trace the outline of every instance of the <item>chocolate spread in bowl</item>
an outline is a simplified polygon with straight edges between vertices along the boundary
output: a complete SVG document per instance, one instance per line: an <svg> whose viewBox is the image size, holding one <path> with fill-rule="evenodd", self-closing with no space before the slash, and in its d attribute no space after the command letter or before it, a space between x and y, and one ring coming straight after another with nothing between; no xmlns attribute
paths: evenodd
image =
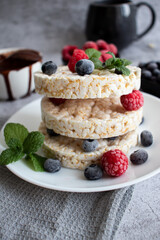
<svg viewBox="0 0 160 240"><path fill-rule="evenodd" d="M8 76L10 71L15 70L19 70L23 68L28 66L29 68L29 73L28 90L26 96L30 94L31 87L32 69L32 64L42 60L42 58L39 52L34 50L26 49L20 49L22 50L17 50L0 54L0 74L2 74L5 80L5 82L8 94L8 99L10 100L14 100L10 85L9 78Z"/></svg>

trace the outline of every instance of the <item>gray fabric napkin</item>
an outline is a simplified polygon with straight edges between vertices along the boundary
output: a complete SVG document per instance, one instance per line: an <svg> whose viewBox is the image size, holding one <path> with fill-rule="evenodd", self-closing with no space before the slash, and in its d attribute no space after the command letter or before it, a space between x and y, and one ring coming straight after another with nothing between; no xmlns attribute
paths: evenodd
<svg viewBox="0 0 160 240"><path fill-rule="evenodd" d="M72 193L60 192L41 188L25 182L12 174L6 167L0 167L0 240L18 240L22 239L31 240L52 240L73 239L78 240L82 239L91 240L109 240L113 239L122 217L126 208L127 207L132 195L133 187L108 192L94 193Z"/></svg>
<svg viewBox="0 0 160 240"><path fill-rule="evenodd" d="M60 192L42 188L23 181L14 175L5 167L0 167L0 240L75 240L109 240L113 239L126 209L131 199L133 191L133 186L131 187L113 191L97 193L74 193ZM26 103L34 99L32 98L16 101L12 103L6 102L0 102L0 129L9 116Z"/></svg>

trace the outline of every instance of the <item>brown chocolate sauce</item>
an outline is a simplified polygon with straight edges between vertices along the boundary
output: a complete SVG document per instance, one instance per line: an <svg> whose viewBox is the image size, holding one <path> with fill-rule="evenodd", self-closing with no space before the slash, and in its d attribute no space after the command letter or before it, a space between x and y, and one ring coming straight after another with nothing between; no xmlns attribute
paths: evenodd
<svg viewBox="0 0 160 240"><path fill-rule="evenodd" d="M0 74L2 74L5 80L5 82L8 94L8 100L14 100L10 84L9 79L9 72L13 70L15 70L17 71L25 67L29 66L29 74L28 89L27 94L23 97L30 95L31 89L32 71L32 64L33 64L39 61L42 61L42 58L39 52L33 50L27 49L21 49L23 50L18 50L1 54L0 55Z"/></svg>

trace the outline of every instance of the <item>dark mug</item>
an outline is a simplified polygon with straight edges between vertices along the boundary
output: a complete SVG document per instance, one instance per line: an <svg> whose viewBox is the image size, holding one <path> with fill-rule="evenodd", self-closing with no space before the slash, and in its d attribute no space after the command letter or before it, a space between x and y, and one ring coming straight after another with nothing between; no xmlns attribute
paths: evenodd
<svg viewBox="0 0 160 240"><path fill-rule="evenodd" d="M88 40L92 40L94 41L99 39L103 39L110 43L116 44L119 50L120 50L127 46L134 41L140 38L150 31L153 26L155 22L156 16L155 12L151 5L145 2L141 2L137 4L132 3L132 1L118 0L108 0L104 1L96 2L90 4L87 18L86 29L86 36ZM137 34L137 26L136 22L137 10L142 6L146 6L150 9L152 17L151 22L147 29L144 30L141 34Z"/></svg>

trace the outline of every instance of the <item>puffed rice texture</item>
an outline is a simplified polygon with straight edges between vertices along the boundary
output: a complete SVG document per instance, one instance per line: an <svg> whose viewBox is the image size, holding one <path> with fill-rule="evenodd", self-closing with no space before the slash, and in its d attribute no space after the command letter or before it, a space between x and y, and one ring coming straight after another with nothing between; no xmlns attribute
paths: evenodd
<svg viewBox="0 0 160 240"><path fill-rule="evenodd" d="M73 168L81 170L83 170L88 166L93 163L99 163L99 160L103 153L112 149L118 149L122 150L126 155L132 146L136 146L138 139L136 131L132 131L122 136L120 136L115 140L99 139L98 142L99 143L98 147L96 151L87 153L83 151L82 146L83 139L77 139L66 137L60 135L55 137L51 137L47 134L46 127L44 123L41 123L39 129L40 132L44 134L45 138L45 140L43 146L43 150L46 157L51 158L55 158L60 160L63 167L69 168Z"/></svg>
<svg viewBox="0 0 160 240"><path fill-rule="evenodd" d="M141 70L140 68L133 66L127 66L130 70L130 75L128 76L120 74L115 74L114 71L102 70L94 70L92 74L88 75L81 76L76 73L72 73L67 66L61 66L57 69L56 73L49 76L41 72L37 72L34 74L35 84L35 88L37 93L50 97L58 98L73 99L79 99L98 98L119 97L122 95L131 93L133 90L137 90L140 88Z"/></svg>

